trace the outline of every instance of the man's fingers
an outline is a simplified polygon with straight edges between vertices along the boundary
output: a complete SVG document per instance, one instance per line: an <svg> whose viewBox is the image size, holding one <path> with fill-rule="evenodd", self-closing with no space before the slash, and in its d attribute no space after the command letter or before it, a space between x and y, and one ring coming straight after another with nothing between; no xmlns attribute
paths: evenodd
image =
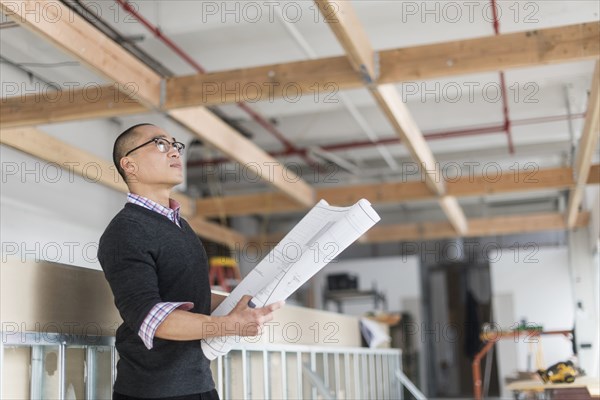
<svg viewBox="0 0 600 400"><path fill-rule="evenodd" d="M253 296L248 295L244 295L240 300L237 305L236 307L244 307L250 305L248 304L252 297Z"/></svg>
<svg viewBox="0 0 600 400"><path fill-rule="evenodd" d="M241 299L240 298L240 302L244 302L246 303L253 298L252 297L251 295L243 295Z"/></svg>
<svg viewBox="0 0 600 400"><path fill-rule="evenodd" d="M279 301L281 302L274 303L268 306L263 307L259 309L256 310L259 311L264 315L270 314L276 310L280 308L281 308L284 303L283 301Z"/></svg>
<svg viewBox="0 0 600 400"><path fill-rule="evenodd" d="M286 302L282 301L278 301L280 302L274 303L268 306L271 312L281 308L284 304Z"/></svg>

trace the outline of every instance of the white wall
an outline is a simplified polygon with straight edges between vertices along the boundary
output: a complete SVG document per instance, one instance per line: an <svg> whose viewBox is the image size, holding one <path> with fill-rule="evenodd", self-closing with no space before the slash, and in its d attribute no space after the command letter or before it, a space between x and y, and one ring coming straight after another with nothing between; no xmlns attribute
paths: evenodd
<svg viewBox="0 0 600 400"><path fill-rule="evenodd" d="M313 278L313 282L315 290L315 303L318 308L322 308L322 289L326 287L326 276L330 274L342 273L346 272L358 276L360 290L370 290L374 282L377 288L387 296L388 310L392 312L403 311L403 302L409 299L420 298L421 291L420 276L418 260L417 256L407 256L405 257L397 257L373 258L335 261L329 264ZM348 301L343 304L344 314L359 315L373 310L374 302L367 300L361 301ZM326 309L336 311L336 306L330 301Z"/></svg>
<svg viewBox="0 0 600 400"><path fill-rule="evenodd" d="M81 177L59 168L54 164L48 163L6 146L0 146L0 154L2 161L2 190L0 196L1 218L0 229L2 240L2 256L11 254L29 260L39 259L92 268L99 268L96 258L97 242L107 224L125 202L126 195L93 182L93 178L88 181ZM80 124L83 132L71 133L72 142L82 141L81 147L96 154L108 159L115 138L118 133L117 128L106 129L105 123L97 122ZM88 171L92 177L95 172L92 166Z"/></svg>
<svg viewBox="0 0 600 400"><path fill-rule="evenodd" d="M58 164L43 161L7 146L1 145L0 150L1 163L0 228L2 244L2 255L8 254L29 259L40 259L67 264L99 269L96 257L97 243L105 227L126 201L126 195L97 183L97 170L91 163L87 171L88 177L84 178L58 166ZM105 120L90 121L39 127L40 131L106 160L111 160L114 141L119 133L131 124L118 124ZM179 132L177 138L186 144L191 135Z"/></svg>
<svg viewBox="0 0 600 400"><path fill-rule="evenodd" d="M1 166L0 217L0 230L3 261L8 255L29 260L40 259L96 269L100 268L96 258L97 243L107 224L122 207L126 200L125 194L95 183L97 170L90 164L87 179L58 168L56 164L46 162L4 145L0 145ZM68 144L106 160L111 160L114 141L120 132L134 124L142 122L154 123L164 128L180 141L188 144L192 138L191 133L163 116L134 115L120 118L88 120L38 126L38 130ZM1 79L0 83L3 88L10 86L13 91L15 87L25 91L47 86L12 66L0 64ZM84 68L80 68L69 75L65 72L58 71L50 78L57 82L76 81L86 77ZM179 190L185 189L185 183L175 188ZM64 160L68 162L78 162L81 160Z"/></svg>
<svg viewBox="0 0 600 400"><path fill-rule="evenodd" d="M569 266L569 255L567 247L549 248L540 247L537 252L531 249L521 249L518 253L508 249L502 256L490 256L490 268L492 276L492 288L495 320L501 328L508 330L524 318L529 322L542 325L545 331L556 330L572 330L574 321L573 296ZM502 383L506 375L510 375L517 369L523 371L527 368L528 353L532 352L531 359L531 368L536 371L536 344L525 343L525 339L520 338L516 344L513 340L503 340L497 344L498 362ZM562 336L542 336L543 361L546 367L558 361L567 359L572 356L571 342Z"/></svg>

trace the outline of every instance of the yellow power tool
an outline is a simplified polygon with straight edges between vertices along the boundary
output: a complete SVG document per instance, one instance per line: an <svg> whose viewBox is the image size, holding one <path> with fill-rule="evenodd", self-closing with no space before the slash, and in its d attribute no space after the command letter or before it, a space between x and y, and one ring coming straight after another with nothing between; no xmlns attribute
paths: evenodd
<svg viewBox="0 0 600 400"><path fill-rule="evenodd" d="M559 362L551 366L545 370L538 370L537 372L544 382L545 383L573 383L577 374L577 371L571 361L567 361L563 362Z"/></svg>

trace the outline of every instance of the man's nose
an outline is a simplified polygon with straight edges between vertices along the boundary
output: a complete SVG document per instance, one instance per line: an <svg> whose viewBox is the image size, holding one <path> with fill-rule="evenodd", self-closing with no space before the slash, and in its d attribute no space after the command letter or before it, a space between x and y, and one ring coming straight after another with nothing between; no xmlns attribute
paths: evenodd
<svg viewBox="0 0 600 400"><path fill-rule="evenodd" d="M180 153L179 152L175 147L171 146L168 153L168 156L171 157L179 158L180 157Z"/></svg>

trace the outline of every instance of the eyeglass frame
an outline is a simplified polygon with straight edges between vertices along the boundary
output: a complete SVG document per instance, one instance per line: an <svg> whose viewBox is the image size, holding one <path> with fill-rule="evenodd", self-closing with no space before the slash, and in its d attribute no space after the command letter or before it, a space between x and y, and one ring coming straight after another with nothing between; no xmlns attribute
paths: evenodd
<svg viewBox="0 0 600 400"><path fill-rule="evenodd" d="M168 151L164 152L160 152L164 154L165 154L169 152L170 149L171 148L175 148L181 156L185 148L185 144L180 142L177 142L173 137L174 141L173 142L167 141L169 140L163 137L155 137L150 140L142 144L127 152L123 157L126 157L134 151L153 142L156 144L158 150L158 142L159 140L163 140L170 144L170 147ZM178 148L175 146L178 145L182 147Z"/></svg>

